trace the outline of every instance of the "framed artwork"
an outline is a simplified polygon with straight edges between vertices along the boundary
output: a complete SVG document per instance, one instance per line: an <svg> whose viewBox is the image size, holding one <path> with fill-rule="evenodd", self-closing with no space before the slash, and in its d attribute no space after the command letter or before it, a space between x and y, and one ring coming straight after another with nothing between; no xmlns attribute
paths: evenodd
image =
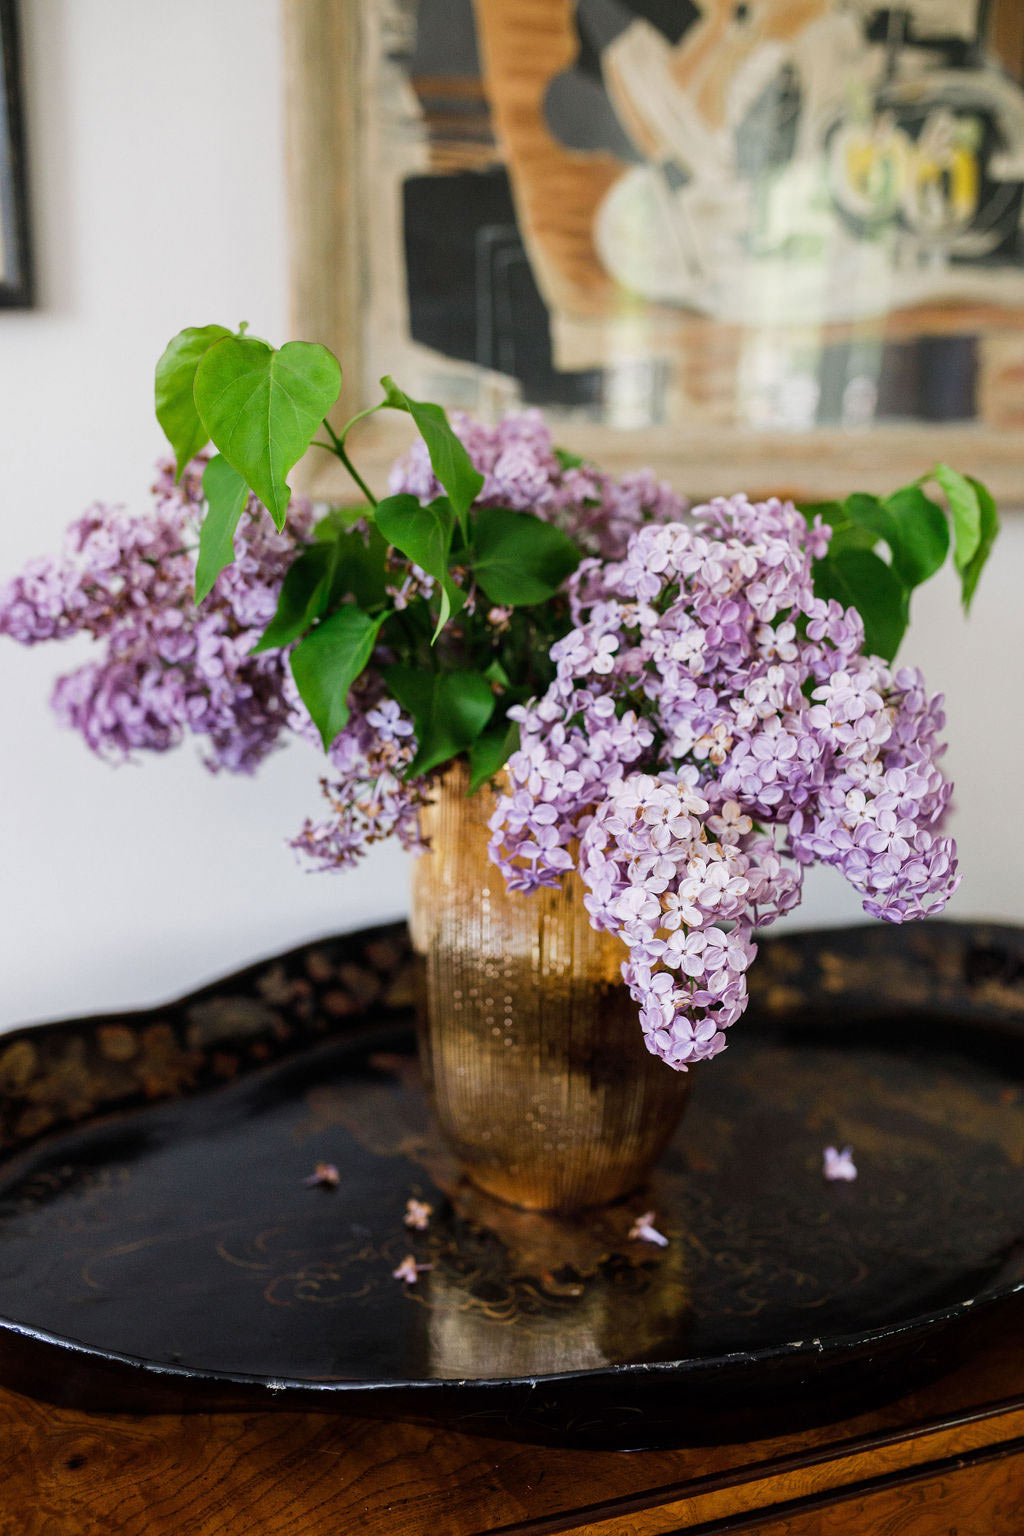
<svg viewBox="0 0 1024 1536"><path fill-rule="evenodd" d="M0 0L0 307L28 306L32 300L29 249L23 120L20 90L20 57L15 0Z"/></svg>
<svg viewBox="0 0 1024 1536"><path fill-rule="evenodd" d="M347 367L342 415L375 399L378 375L392 371L408 392L488 415L537 404L553 419L560 444L613 468L645 461L690 493L779 490L816 498L852 487L887 490L946 456L985 479L1001 497L1021 499L1024 413L1024 7L1019 0L908 0L889 8L869 0L287 0L290 160L295 253L294 334L328 341ZM401 424L376 418L360 449L378 476L402 440Z"/></svg>

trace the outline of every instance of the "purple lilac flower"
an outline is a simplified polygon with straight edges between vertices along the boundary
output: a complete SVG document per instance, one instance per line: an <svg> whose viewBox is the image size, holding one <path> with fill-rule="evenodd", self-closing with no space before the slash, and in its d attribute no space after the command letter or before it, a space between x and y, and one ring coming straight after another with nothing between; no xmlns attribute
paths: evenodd
<svg viewBox="0 0 1024 1536"><path fill-rule="evenodd" d="M403 1219L405 1225L413 1230L422 1232L428 1230L430 1222L434 1209L430 1203L419 1200L413 1196L407 1200L405 1213Z"/></svg>
<svg viewBox="0 0 1024 1536"><path fill-rule="evenodd" d="M291 846L320 870L352 868L371 844L395 835L407 850L418 851L423 847L418 815L426 796L423 780L408 781L402 776L417 751L412 725L394 700L386 697L381 679L371 674L358 682L351 697L351 719L334 741L328 754L329 773L320 783L332 814L318 823L308 819ZM286 680L290 729L316 746L320 738L289 674Z"/></svg>
<svg viewBox="0 0 1024 1536"><path fill-rule="evenodd" d="M862 895L867 912L897 922L940 911L958 884L954 844L939 834L951 791L940 771L941 698L929 698L919 673L862 655L863 625L857 613L814 597L810 562L827 544L828 528L808 525L789 503L731 498L696 508L690 521L641 526L616 562L585 561L570 582L574 629L551 649L557 676L544 696L515 711L522 743L508 763L509 786L492 819L491 854L514 891L558 884L569 867L580 870L592 923L623 938L628 953L623 967L649 1048L679 1069L724 1050L727 1030L747 1006L746 973L756 953L753 933L799 903L802 868L815 860L835 865Z"/></svg>
<svg viewBox="0 0 1024 1536"><path fill-rule="evenodd" d="M117 507L94 506L70 526L59 558L34 561L0 591L0 632L27 645L86 633L102 643L103 655L58 680L52 700L59 719L78 730L92 750L111 761L122 761L137 750L167 751L189 735L204 739L207 766L251 773L279 740L286 725L285 658L275 651L252 657L250 651L275 610L282 578L313 523L306 503L293 503L285 530L279 533L262 507L252 499L238 527L235 563L221 573L210 596L196 609L193 599L195 543L203 506L200 457L175 487L170 463L159 466L152 513L136 517Z"/></svg>
<svg viewBox="0 0 1024 1536"><path fill-rule="evenodd" d="M402 1281L407 1284L416 1284L421 1273L432 1271L434 1266L429 1263L417 1263L415 1255L410 1254L405 1256L398 1266L392 1272L392 1278Z"/></svg>

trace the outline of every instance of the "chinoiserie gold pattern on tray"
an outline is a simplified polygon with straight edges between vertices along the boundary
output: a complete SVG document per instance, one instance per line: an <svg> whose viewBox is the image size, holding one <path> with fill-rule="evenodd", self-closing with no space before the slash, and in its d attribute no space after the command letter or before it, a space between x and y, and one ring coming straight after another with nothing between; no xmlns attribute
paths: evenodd
<svg viewBox="0 0 1024 1536"><path fill-rule="evenodd" d="M583 904L583 887L573 871L562 889L512 895L487 855L488 823L496 798L488 787L467 798L467 770L460 764L444 776L421 822L431 850L416 863L413 892L412 940L424 963L421 1053L439 1124L464 1169L481 1189L515 1204L534 1209L575 1209L616 1199L638 1186L673 1133L689 1094L690 1076L670 1070L645 1050L634 1004L620 978L626 948L612 935L594 932Z"/></svg>
<svg viewBox="0 0 1024 1536"><path fill-rule="evenodd" d="M622 1202L564 1217L523 1210L489 1196L465 1179L429 1116L411 1040L413 980L407 934L398 926L311 944L157 1010L18 1031L0 1049L0 1233L3 1261L0 1378L46 1397L67 1380L93 1405L168 1412L172 1390L215 1405L262 1399L267 1381L292 1403L307 1382L319 1406L357 1411L349 1390L384 1381L409 1412L423 1412L423 1383L453 1390L446 1411L502 1432L570 1433L594 1444L668 1443L767 1391L773 1416L785 1392L808 1408L809 1381L832 1401L840 1372L879 1380L878 1328L899 1381L946 1313L980 1322L984 1301L1024 1283L1023 933L1007 928L930 923L906 932L880 926L764 942L750 1011L714 1070L697 1074L692 1106L647 1185ZM862 1176L852 1185L827 1185L821 1177L822 1146L852 1140ZM25 1326L74 1343L29 1362L15 1382L11 1351ZM113 1380L88 1348L155 1363ZM304 1180L321 1159L339 1166L337 1189L307 1188ZM653 1208L665 1249L632 1235L637 1217ZM426 1231L411 1231L403 1220L410 1197L434 1207ZM466 1384L487 1380L501 1391L466 1407ZM410 1253L423 1268L410 1286L392 1274ZM656 1362L659 1370L609 1377L607 1371ZM684 1390L692 1362L714 1367ZM184 1386L165 1377L169 1367L190 1373Z"/></svg>

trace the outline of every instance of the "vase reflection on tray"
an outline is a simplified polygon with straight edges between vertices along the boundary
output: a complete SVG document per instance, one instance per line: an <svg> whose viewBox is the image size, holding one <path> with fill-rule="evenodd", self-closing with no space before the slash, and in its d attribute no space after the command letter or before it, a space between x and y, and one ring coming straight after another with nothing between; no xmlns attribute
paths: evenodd
<svg viewBox="0 0 1024 1536"><path fill-rule="evenodd" d="M632 1214L618 1206L610 1207L614 1219L573 1225L562 1216L519 1210L485 1196L468 1195L473 1222L447 1254L439 1254L420 1297L428 1306L426 1328L432 1376L460 1380L485 1375L504 1378L604 1368L623 1363L665 1359L684 1350L691 1302L687 1279L688 1247L678 1240L663 1248L628 1238ZM473 1263L466 1231L501 1255L487 1270ZM466 1208L466 1199L456 1196L456 1211Z"/></svg>
<svg viewBox="0 0 1024 1536"><path fill-rule="evenodd" d="M467 798L467 769L458 764L439 780L434 799L422 811L422 828L431 848L415 864L411 934L421 962L420 1050L439 1126L466 1173L484 1191L513 1204L536 1210L575 1210L618 1199L641 1185L679 1122L690 1091L690 1075L673 1071L646 1051L634 1004L620 978L626 949L616 937L592 929L575 872L561 889L511 895L487 854L488 823L496 797L488 787Z"/></svg>
<svg viewBox="0 0 1024 1536"><path fill-rule="evenodd" d="M692 1324L691 1245L686 1239L670 1180L659 1175L633 1198L569 1214L524 1209L484 1193L464 1173L436 1134L436 1125L412 1155L445 1198L413 1245L424 1272L417 1283L406 1287L407 1298L421 1314L422 1345L432 1378L455 1380L520 1377L607 1368L627 1362L662 1361L684 1351ZM651 1234L640 1211L649 1202L664 1210L671 1235Z"/></svg>

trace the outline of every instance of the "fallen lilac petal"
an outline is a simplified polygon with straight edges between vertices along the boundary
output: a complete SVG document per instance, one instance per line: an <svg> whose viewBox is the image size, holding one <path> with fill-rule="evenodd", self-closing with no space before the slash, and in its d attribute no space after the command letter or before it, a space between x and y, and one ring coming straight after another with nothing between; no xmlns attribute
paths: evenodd
<svg viewBox="0 0 1024 1536"><path fill-rule="evenodd" d="M669 1239L654 1227L656 1212L648 1211L635 1220L628 1234L629 1240L636 1240L651 1243L661 1247L669 1246Z"/></svg>
<svg viewBox="0 0 1024 1536"><path fill-rule="evenodd" d="M835 1181L854 1181L857 1177L857 1169L853 1161L851 1145L844 1147L841 1151L832 1146L824 1148L823 1175L826 1180Z"/></svg>
<svg viewBox="0 0 1024 1536"><path fill-rule="evenodd" d="M433 1213L433 1205L411 1197L407 1202L404 1218L404 1225L420 1232L427 1230L430 1218Z"/></svg>
<svg viewBox="0 0 1024 1536"><path fill-rule="evenodd" d="M417 1264L414 1255L408 1254L392 1273L392 1277L408 1284L416 1284L419 1274L433 1269L433 1264Z"/></svg>
<svg viewBox="0 0 1024 1536"><path fill-rule="evenodd" d="M335 1165L320 1161L316 1166L315 1171L303 1181L308 1186L319 1186L329 1188L337 1188L340 1182L340 1173Z"/></svg>

